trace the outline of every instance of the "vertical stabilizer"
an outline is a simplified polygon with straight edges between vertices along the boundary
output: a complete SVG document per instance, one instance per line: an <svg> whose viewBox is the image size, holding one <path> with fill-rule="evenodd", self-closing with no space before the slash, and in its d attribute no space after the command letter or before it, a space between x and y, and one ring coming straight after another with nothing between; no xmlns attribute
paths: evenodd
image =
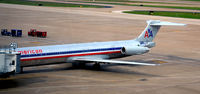
<svg viewBox="0 0 200 94"><path fill-rule="evenodd" d="M157 20L151 20L147 21L147 26L143 32L139 35L140 36L135 39L138 41L149 42L153 41L153 40L155 37L157 33L162 25L173 25L180 26L184 26L185 24L174 23L168 22L164 22Z"/></svg>

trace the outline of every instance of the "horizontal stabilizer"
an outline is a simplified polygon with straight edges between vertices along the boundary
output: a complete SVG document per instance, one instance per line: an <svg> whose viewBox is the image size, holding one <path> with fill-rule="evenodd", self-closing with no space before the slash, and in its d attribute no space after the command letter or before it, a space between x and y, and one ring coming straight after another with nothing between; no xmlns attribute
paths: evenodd
<svg viewBox="0 0 200 94"><path fill-rule="evenodd" d="M157 20L151 21L153 20L148 20L152 23L149 24L152 26L157 26L166 25L170 25L181 26L185 26L186 24L177 23L169 22L161 21Z"/></svg>
<svg viewBox="0 0 200 94"><path fill-rule="evenodd" d="M160 64L156 64L144 63L135 62L123 61L109 60L102 59L98 59L92 58L94 59L86 58L77 58L73 60L77 61L81 61L94 62L103 63L107 63L120 64L124 64L137 65L142 65L155 66Z"/></svg>

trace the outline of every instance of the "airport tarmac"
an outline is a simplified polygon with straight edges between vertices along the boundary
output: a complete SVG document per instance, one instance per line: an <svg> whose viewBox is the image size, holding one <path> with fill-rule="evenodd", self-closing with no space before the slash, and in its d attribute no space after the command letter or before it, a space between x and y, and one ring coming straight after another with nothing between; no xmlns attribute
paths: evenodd
<svg viewBox="0 0 200 94"><path fill-rule="evenodd" d="M0 19L0 28L6 28L10 29L14 28L19 29L23 29L23 37L19 38L4 36L0 36L0 46L5 46L12 42L17 42L20 47L61 44L105 41L126 40L135 38L142 32L146 25L146 20L158 20L176 22L188 24L189 25L183 27L171 26L163 26L154 41L158 44L149 53L142 55L129 57L121 59L122 60L156 63L162 64L159 66L142 66L102 65L102 70L93 70L90 64L84 69L75 69L71 67L71 64L63 64L43 66L31 67L24 68L24 74L19 74L8 79L0 80L0 94L28 94L26 93L33 94L37 93L48 94L61 94L65 93L70 94L123 94L167 94L200 94L200 41L199 36L200 24L200 20L194 19L175 18L169 17L150 16L140 15L134 15L103 11L97 11L101 9L60 8L42 7L17 5L0 4L0 12L1 10ZM32 27L42 31L47 31L47 38L28 37L27 33ZM132 7L133 10L140 7ZM102 10L108 10L103 8L102 8Z"/></svg>

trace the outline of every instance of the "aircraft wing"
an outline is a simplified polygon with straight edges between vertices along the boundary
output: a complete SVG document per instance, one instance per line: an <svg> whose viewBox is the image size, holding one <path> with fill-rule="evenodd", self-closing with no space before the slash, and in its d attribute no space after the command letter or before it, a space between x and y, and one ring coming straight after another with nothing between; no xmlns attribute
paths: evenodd
<svg viewBox="0 0 200 94"><path fill-rule="evenodd" d="M153 66L160 65L158 64L154 64L146 63L134 62L124 61L112 60L102 59L96 58L98 59L92 58L77 58L72 60L79 61L93 62L103 63L107 63L120 64L124 64L137 65L144 65Z"/></svg>

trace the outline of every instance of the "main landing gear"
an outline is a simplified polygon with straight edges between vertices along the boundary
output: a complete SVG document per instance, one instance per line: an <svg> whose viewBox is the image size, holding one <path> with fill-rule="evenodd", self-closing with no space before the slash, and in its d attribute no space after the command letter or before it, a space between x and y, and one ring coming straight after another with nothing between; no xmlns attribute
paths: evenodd
<svg viewBox="0 0 200 94"><path fill-rule="evenodd" d="M90 68L85 66L87 65L85 63L77 62L76 63L72 63L72 67L75 68ZM94 63L96 64L92 65L92 69L99 70L101 68L100 63L96 62Z"/></svg>
<svg viewBox="0 0 200 94"><path fill-rule="evenodd" d="M93 66L94 69L99 70L101 68L100 63L96 62L95 63Z"/></svg>
<svg viewBox="0 0 200 94"><path fill-rule="evenodd" d="M72 67L75 68L85 68L85 63L75 62L77 63L72 63Z"/></svg>

